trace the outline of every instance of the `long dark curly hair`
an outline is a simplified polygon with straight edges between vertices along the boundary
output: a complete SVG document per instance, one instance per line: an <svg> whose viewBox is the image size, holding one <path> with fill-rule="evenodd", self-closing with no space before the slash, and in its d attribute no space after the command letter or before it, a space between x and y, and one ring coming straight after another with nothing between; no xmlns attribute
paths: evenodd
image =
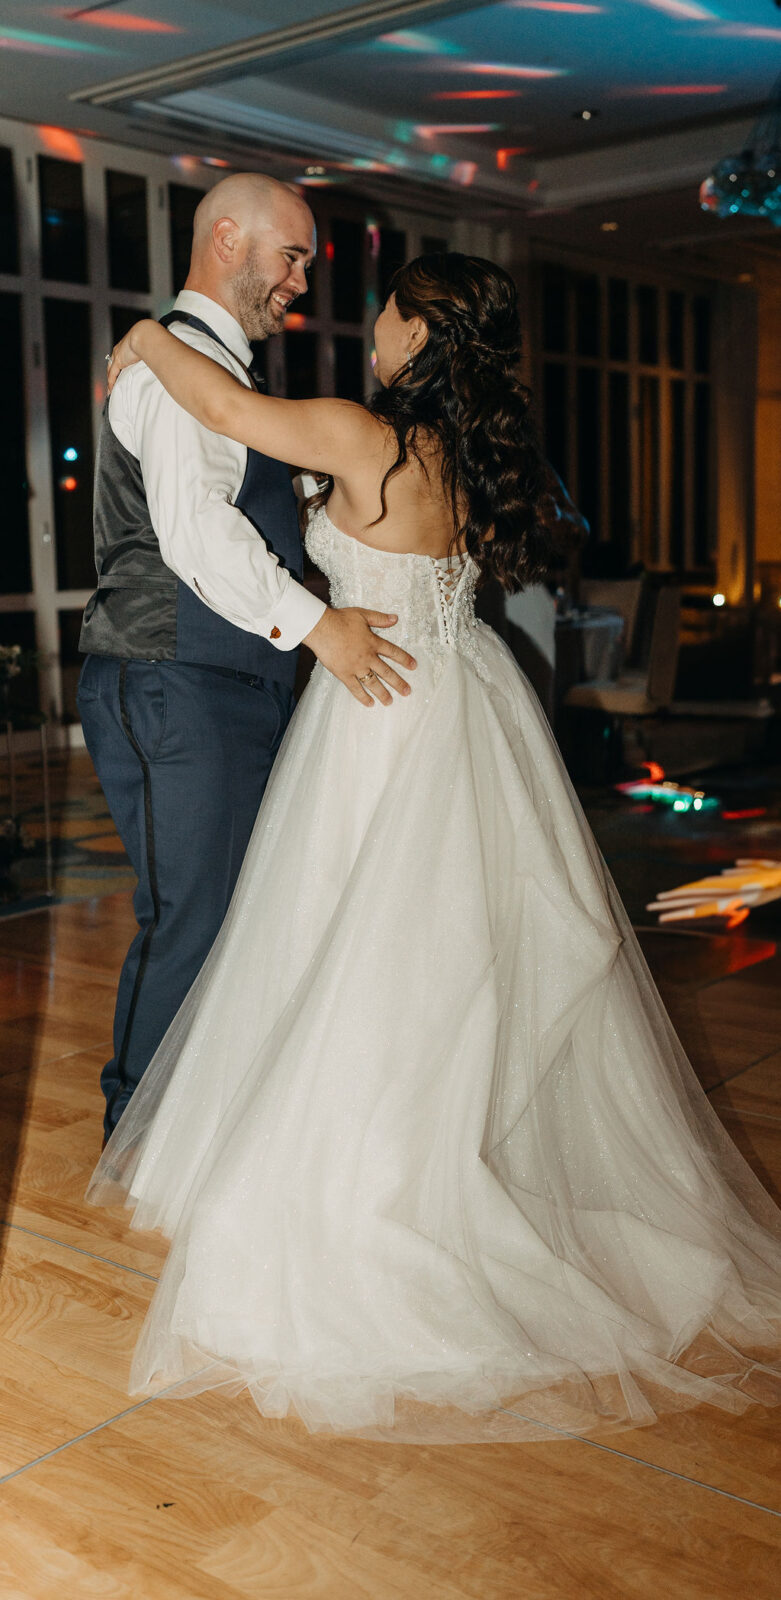
<svg viewBox="0 0 781 1600"><path fill-rule="evenodd" d="M480 569L483 580L495 576L506 590L515 590L546 576L563 558L552 515L551 471L540 452L530 414L530 392L519 375L522 340L515 284L507 272L487 259L454 252L422 254L395 272L389 290L404 321L420 315L427 327L427 338L413 359L367 402L368 409L394 429L398 454L381 482L381 511L372 526L386 517L386 484L413 455L430 471L432 440L438 445L439 469L453 510L453 546L463 544ZM307 503L306 510L325 503L333 483L330 479Z"/></svg>

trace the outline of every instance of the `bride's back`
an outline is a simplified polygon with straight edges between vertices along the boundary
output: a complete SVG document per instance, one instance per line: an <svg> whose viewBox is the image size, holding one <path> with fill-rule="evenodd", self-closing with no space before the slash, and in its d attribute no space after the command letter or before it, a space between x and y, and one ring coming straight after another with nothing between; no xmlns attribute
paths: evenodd
<svg viewBox="0 0 781 1600"><path fill-rule="evenodd" d="M410 454L408 461L385 484L385 514L381 520L383 478L397 457L396 436L388 425L376 418L377 452L356 462L349 474L336 479L328 501L329 517L342 532L371 547L396 553L410 553L439 557L447 556L451 546L454 532L452 506L442 480L441 454L434 444L419 443L420 457Z"/></svg>

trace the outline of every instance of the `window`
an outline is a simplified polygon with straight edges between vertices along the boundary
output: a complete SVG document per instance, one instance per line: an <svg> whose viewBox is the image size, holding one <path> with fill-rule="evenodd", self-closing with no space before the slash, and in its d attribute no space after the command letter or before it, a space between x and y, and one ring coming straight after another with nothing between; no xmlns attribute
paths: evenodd
<svg viewBox="0 0 781 1600"><path fill-rule="evenodd" d="M407 240L405 231L382 226L380 230L379 239L378 276L379 304L383 306L387 299L393 274L405 263L407 251Z"/></svg>
<svg viewBox="0 0 781 1600"><path fill-rule="evenodd" d="M42 273L45 278L71 283L87 283L86 225L82 168L79 163L39 156L38 161L41 229Z"/></svg>
<svg viewBox="0 0 781 1600"><path fill-rule="evenodd" d="M171 260L172 264L172 289L174 296L181 290L188 275L192 244L193 222L195 212L204 192L189 186L170 183L168 187L169 203Z"/></svg>
<svg viewBox="0 0 781 1600"><path fill-rule="evenodd" d="M365 389L363 359L363 338L347 335L336 335L334 342L335 366L335 392L338 397L362 403L365 397Z"/></svg>
<svg viewBox="0 0 781 1600"><path fill-rule="evenodd" d="M331 262L332 308L334 321L360 323L363 317L364 301L364 268L365 228L362 222L334 217L331 223Z"/></svg>
<svg viewBox="0 0 781 1600"><path fill-rule="evenodd" d="M50 439L52 459L58 586L62 591L93 587L95 576L92 523L93 446L92 441L90 354L90 305L79 301L48 299L44 301L44 315Z"/></svg>
<svg viewBox="0 0 781 1600"><path fill-rule="evenodd" d="M145 179L123 172L108 170L105 175L108 231L109 278L111 288L147 293L149 289L148 230L147 213L147 185Z"/></svg>
<svg viewBox="0 0 781 1600"><path fill-rule="evenodd" d="M13 158L13 153L10 149L0 147L0 273L15 274L19 272L18 229Z"/></svg>
<svg viewBox="0 0 781 1600"><path fill-rule="evenodd" d="M636 560L653 569L689 573L709 571L713 553L714 515L711 392L710 388L711 298L688 287L667 287L602 272L576 271L558 262L541 262L538 269L538 316L541 329L541 407L546 451L592 528L583 556L583 569L625 571Z"/></svg>
<svg viewBox="0 0 781 1600"><path fill-rule="evenodd" d="M0 368L4 376L0 388L0 480L3 498L3 525L2 586L4 592L10 594L28 593L32 587L29 546L28 487L25 455L24 389L21 332L21 303L19 295L0 293Z"/></svg>
<svg viewBox="0 0 781 1600"><path fill-rule="evenodd" d="M287 398L311 398L316 396L318 391L317 378L317 352L318 342L316 332L302 331L287 331L284 336L287 380L286 385Z"/></svg>

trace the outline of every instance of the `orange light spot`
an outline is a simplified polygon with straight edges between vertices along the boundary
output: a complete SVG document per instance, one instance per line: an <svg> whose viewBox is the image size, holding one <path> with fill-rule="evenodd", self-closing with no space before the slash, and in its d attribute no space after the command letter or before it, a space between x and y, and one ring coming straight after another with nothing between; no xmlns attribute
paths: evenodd
<svg viewBox="0 0 781 1600"><path fill-rule="evenodd" d="M664 768L658 762L652 761L648 761L640 764L649 772L649 777L652 782L657 782L663 780L665 776Z"/></svg>
<svg viewBox="0 0 781 1600"><path fill-rule="evenodd" d="M326 244L325 249L326 256L329 261L333 261L335 257L335 247L333 241L329 239Z"/></svg>
<svg viewBox="0 0 781 1600"><path fill-rule="evenodd" d="M96 26L130 32L175 34L184 32L182 28L169 23L128 13L109 11L95 12L73 19L85 25Z"/></svg>
<svg viewBox="0 0 781 1600"><path fill-rule="evenodd" d="M471 89L469 90L447 91L440 91L434 94L431 98L437 101L458 100L468 101L473 100L493 100L519 97L523 91L511 89Z"/></svg>
<svg viewBox="0 0 781 1600"><path fill-rule="evenodd" d="M306 320L304 314L300 313L288 313L285 318L285 330L304 328Z"/></svg>
<svg viewBox="0 0 781 1600"><path fill-rule="evenodd" d="M512 157L519 155L527 154L530 147L504 147L497 150L496 155L496 166L499 171L507 171Z"/></svg>
<svg viewBox="0 0 781 1600"><path fill-rule="evenodd" d="M72 476L68 476L61 480L61 486L65 491L72 492L78 487L78 482L76 478Z"/></svg>
<svg viewBox="0 0 781 1600"><path fill-rule="evenodd" d="M52 154L68 160L79 161L83 160L83 151L81 143L74 133L61 128L45 125L39 125L37 131L45 149Z"/></svg>
<svg viewBox="0 0 781 1600"><path fill-rule="evenodd" d="M738 926L748 918L749 914L749 908L744 907L734 912L728 919L725 925L727 929L732 929Z"/></svg>

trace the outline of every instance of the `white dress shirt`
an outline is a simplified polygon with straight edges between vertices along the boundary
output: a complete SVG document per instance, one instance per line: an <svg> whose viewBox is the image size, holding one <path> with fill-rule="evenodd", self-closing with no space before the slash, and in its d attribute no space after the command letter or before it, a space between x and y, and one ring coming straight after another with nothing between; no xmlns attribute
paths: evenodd
<svg viewBox="0 0 781 1600"><path fill-rule="evenodd" d="M246 631L259 634L281 650L294 649L319 620L327 608L284 568L246 517L232 504L246 473L247 447L207 430L172 400L145 364L138 362L121 373L109 400L109 424L121 444L139 461L152 524L165 562L212 610ZM189 324L175 324L172 333L222 365L249 387L250 347L242 328L226 309L201 293L182 291L175 300L175 309L199 317L225 342L226 350Z"/></svg>

